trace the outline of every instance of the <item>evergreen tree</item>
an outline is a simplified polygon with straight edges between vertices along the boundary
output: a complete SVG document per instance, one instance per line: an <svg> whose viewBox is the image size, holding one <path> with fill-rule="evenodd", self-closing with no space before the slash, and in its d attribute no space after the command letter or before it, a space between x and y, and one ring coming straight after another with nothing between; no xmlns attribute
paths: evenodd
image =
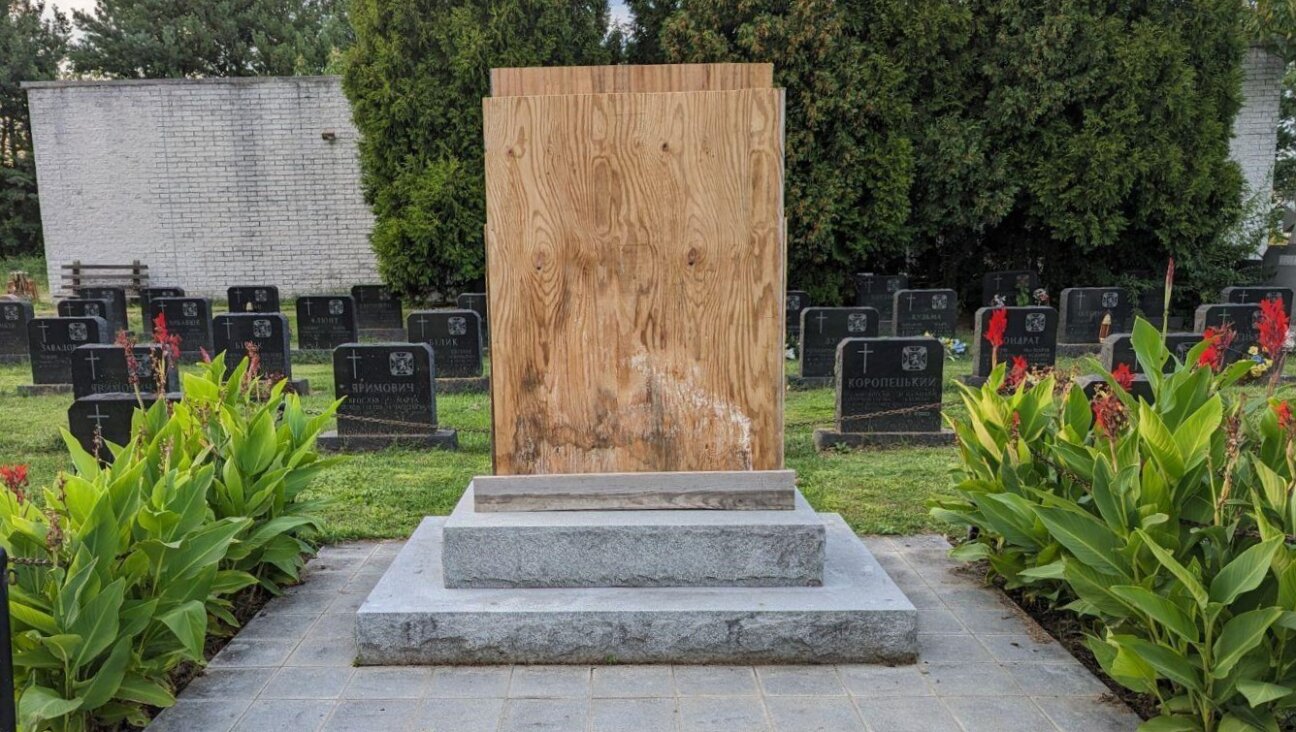
<svg viewBox="0 0 1296 732"><path fill-rule="evenodd" d="M55 78L66 48L69 26L66 17L56 11L43 20L44 3L30 0L5 0L5 10L0 16L0 257L23 253L36 253L42 250L41 226L26 93L20 87L21 82Z"/></svg>
<svg viewBox="0 0 1296 732"><path fill-rule="evenodd" d="M365 194L377 217L372 242L384 280L409 297L455 292L481 280L483 273L484 178L481 99L489 95L489 72L492 67L599 64L614 60L605 43L608 20L607 0L355 0L350 13L357 37L343 79L362 138L360 152Z"/></svg>
<svg viewBox="0 0 1296 732"><path fill-rule="evenodd" d="M94 13L74 12L75 22L84 35L69 54L76 71L122 78L234 77L239 76L317 74L326 69L336 51L349 45L351 34L345 15L344 0L97 0Z"/></svg>

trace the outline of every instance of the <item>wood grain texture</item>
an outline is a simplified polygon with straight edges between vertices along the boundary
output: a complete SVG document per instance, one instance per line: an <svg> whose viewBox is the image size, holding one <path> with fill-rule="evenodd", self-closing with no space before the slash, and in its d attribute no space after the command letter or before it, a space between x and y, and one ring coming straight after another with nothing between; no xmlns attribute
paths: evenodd
<svg viewBox="0 0 1296 732"><path fill-rule="evenodd" d="M795 508L795 472L790 470L744 471L624 473L571 475L476 476L473 481L474 508L479 512L598 510L668 510L691 509L724 510L791 510Z"/></svg>
<svg viewBox="0 0 1296 732"><path fill-rule="evenodd" d="M783 91L769 89L713 92L491 98L485 100L489 307L492 319L492 399L496 475L657 471L766 470L783 468L783 367L785 255L783 203Z"/></svg>
<svg viewBox="0 0 1296 732"><path fill-rule="evenodd" d="M491 93L493 97L593 94L722 91L745 89L768 89L773 87L773 64L718 63L714 64L690 64L497 68L491 70Z"/></svg>

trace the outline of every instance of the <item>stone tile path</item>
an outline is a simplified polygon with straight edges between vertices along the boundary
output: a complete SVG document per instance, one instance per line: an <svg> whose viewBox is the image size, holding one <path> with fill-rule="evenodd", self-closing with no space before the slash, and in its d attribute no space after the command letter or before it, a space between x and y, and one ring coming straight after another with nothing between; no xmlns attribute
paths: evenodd
<svg viewBox="0 0 1296 732"><path fill-rule="evenodd" d="M919 610L921 657L917 665L892 668L862 665L726 667L687 666L509 667L352 667L354 613L401 546L397 543L357 543L325 547L307 569L308 581L270 604L214 658L207 670L148 728L152 732L305 731L309 730L463 732L489 731L622 732L1123 732L1137 728L1138 718L1109 696L1105 686L995 590L983 588L944 555L949 546L938 536L867 539L869 547Z"/></svg>

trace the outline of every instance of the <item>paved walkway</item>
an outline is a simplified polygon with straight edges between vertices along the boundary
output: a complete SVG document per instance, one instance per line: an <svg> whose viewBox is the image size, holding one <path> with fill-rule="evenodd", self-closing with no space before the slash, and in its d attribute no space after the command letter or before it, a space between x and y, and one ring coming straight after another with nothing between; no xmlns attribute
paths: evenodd
<svg viewBox="0 0 1296 732"><path fill-rule="evenodd" d="M869 547L920 611L921 657L917 665L892 668L860 665L727 667L686 666L446 667L352 667L354 613L401 546L397 543L357 543L325 547L307 569L308 581L270 604L214 658L209 667L150 728L150 732L305 731L313 730L457 732L539 730L562 732L838 732L1123 732L1136 729L1139 721L1096 678L996 591L982 587L945 556L948 546L941 537L868 538Z"/></svg>

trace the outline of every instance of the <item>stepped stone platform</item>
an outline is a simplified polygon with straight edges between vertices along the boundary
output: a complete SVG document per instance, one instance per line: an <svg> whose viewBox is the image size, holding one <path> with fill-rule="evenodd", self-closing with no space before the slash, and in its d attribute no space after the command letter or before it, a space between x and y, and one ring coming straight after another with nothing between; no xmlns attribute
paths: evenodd
<svg viewBox="0 0 1296 732"><path fill-rule="evenodd" d="M448 519L426 517L356 614L355 633L359 665L546 663L550 664L635 663L911 663L917 654L916 609L837 514L818 514L825 536L821 587L613 587L458 589L447 587L443 555L447 542ZM736 521L733 511L694 511L720 526ZM619 512L624 517L640 512Z"/></svg>

